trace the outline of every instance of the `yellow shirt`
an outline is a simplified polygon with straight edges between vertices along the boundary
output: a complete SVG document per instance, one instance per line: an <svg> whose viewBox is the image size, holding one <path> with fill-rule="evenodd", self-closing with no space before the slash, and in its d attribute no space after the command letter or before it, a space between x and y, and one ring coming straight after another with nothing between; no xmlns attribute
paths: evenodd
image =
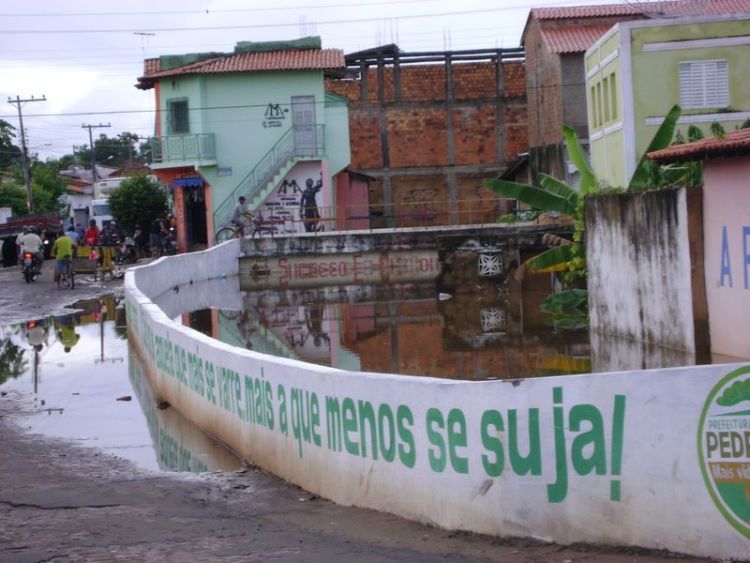
<svg viewBox="0 0 750 563"><path fill-rule="evenodd" d="M64 235L56 239L54 244L52 253L56 258L58 260L71 259L72 257L73 241L69 237Z"/></svg>

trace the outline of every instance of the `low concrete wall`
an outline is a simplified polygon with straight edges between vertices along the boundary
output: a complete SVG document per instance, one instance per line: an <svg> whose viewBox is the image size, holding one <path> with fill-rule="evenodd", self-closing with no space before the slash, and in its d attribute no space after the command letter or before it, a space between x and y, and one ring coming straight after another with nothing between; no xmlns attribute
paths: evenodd
<svg viewBox="0 0 750 563"><path fill-rule="evenodd" d="M708 352L707 314L702 274L702 251L697 255L689 237L689 224L700 230L701 216L688 201L700 203L700 191L694 192L697 198L689 198L685 189L610 195L586 198L586 237L590 327L593 332L617 335L654 345L691 352Z"/></svg>
<svg viewBox="0 0 750 563"><path fill-rule="evenodd" d="M237 248L222 246L197 254L175 268L172 257L127 273L125 283L129 333L157 393L207 432L216 436L253 463L308 490L342 504L369 507L446 528L505 536L525 536L563 543L586 542L643 546L712 557L746 557L750 550L749 503L743 489L750 484L750 453L742 449L742 432L750 432L750 418L735 401L737 382L750 380L750 366L728 365L507 381L472 382L341 371L234 348L175 323L151 301L151 290L159 292L232 268L216 266L219 259L236 261Z"/></svg>

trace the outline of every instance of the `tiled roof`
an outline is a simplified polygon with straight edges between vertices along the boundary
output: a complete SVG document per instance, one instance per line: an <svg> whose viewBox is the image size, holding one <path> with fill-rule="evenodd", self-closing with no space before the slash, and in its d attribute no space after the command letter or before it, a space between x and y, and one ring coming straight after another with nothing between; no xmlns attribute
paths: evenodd
<svg viewBox="0 0 750 563"><path fill-rule="evenodd" d="M652 2L648 1L584 6L537 8L530 10L529 18L539 20L623 16L646 14L653 15L677 16L702 15L716 15L742 13L750 13L750 0L673 0Z"/></svg>
<svg viewBox="0 0 750 563"><path fill-rule="evenodd" d="M711 157L744 154L750 154L750 127L728 133L722 138L712 137L680 145L675 145L665 149L648 153L647 158L664 162L670 162L690 160L700 160Z"/></svg>
<svg viewBox="0 0 750 563"><path fill-rule="evenodd" d="M223 55L193 63L160 71L160 59L149 59L144 62L144 76L140 77L138 87L145 89L150 88L156 80L160 78L184 75L289 70L323 70L341 68L345 67L343 51L338 49L303 49L265 52L247 52Z"/></svg>
<svg viewBox="0 0 750 563"><path fill-rule="evenodd" d="M546 47L550 52L559 54L584 52L596 42L610 28L607 26L576 26L572 27L552 29L543 29L541 32L542 39Z"/></svg>

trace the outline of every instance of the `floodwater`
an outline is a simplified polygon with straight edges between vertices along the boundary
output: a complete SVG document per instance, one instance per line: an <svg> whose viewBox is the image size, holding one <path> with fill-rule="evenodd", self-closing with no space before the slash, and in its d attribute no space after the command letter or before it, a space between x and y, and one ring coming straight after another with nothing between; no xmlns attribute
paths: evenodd
<svg viewBox="0 0 750 563"><path fill-rule="evenodd" d="M33 432L98 448L110 454L133 461L141 468L151 470L199 472L221 470L235 470L242 467L241 461L199 430L172 408L161 408L149 386L138 358L129 350L123 309L118 308L114 297L77 302L71 314L8 326L0 326L0 392L20 397L29 402L29 414L22 422Z"/></svg>
<svg viewBox="0 0 750 563"><path fill-rule="evenodd" d="M498 292L481 295L440 295L433 284L329 287L304 290L240 292L238 281L228 278L171 291L155 300L172 319L227 343L265 353L343 369L475 380L544 376L694 364L700 361L689 355L620 342L583 330L563 331L550 326L538 306L550 289L511 294ZM78 302L70 314L0 328L0 392L27 400L30 412L23 421L33 432L74 441L131 460L143 469L196 472L239 469L242 465L237 458L191 424L176 411L153 396L139 359L129 350L123 308L111 297Z"/></svg>

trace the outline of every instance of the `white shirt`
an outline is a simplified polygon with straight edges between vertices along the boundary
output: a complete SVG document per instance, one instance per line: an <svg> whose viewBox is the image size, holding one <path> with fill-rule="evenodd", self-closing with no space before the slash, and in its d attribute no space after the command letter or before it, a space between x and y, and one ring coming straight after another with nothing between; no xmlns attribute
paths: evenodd
<svg viewBox="0 0 750 563"><path fill-rule="evenodd" d="M38 253L42 247L43 243L40 237L35 233L27 233L23 238L22 243L22 247L25 252Z"/></svg>

